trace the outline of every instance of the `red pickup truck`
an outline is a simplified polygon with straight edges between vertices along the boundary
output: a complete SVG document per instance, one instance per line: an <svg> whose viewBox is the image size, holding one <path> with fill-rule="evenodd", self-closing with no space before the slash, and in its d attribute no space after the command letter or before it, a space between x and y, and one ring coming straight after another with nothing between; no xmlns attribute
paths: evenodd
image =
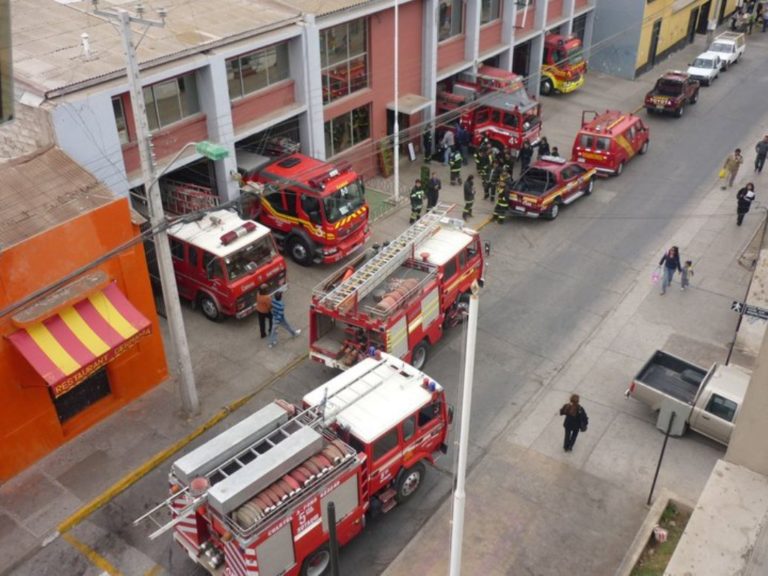
<svg viewBox="0 0 768 576"><path fill-rule="evenodd" d="M680 71L669 71L662 75L657 81L653 89L645 95L644 105L648 114L657 113L674 114L677 118L682 117L687 104L695 104L698 100L699 95L700 83L687 73Z"/></svg>

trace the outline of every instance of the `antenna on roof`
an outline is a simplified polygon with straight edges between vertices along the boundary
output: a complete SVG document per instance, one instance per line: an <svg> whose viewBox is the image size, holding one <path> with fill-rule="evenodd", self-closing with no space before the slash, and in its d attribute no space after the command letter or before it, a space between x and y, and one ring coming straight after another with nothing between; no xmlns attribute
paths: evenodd
<svg viewBox="0 0 768 576"><path fill-rule="evenodd" d="M88 61L95 59L95 56L92 54L90 45L89 34L85 32L81 33L81 38L82 56L83 60Z"/></svg>

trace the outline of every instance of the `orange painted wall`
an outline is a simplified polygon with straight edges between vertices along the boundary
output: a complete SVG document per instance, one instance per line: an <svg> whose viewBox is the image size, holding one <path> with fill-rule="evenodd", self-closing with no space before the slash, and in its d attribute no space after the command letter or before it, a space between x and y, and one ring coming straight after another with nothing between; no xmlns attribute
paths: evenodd
<svg viewBox="0 0 768 576"><path fill-rule="evenodd" d="M498 45L501 44L502 20L497 20L482 27L480 31L479 46L479 50L481 53Z"/></svg>
<svg viewBox="0 0 768 576"><path fill-rule="evenodd" d="M563 17L563 0L550 0L547 10L547 21L548 25L559 19Z"/></svg>
<svg viewBox="0 0 768 576"><path fill-rule="evenodd" d="M0 452L0 482L6 480L161 382L167 377L167 367L142 245L139 243L98 266L113 280L138 310L153 323L151 334L143 338L132 348L111 362L107 368L112 394L89 407L61 426L44 381L5 337L16 330L9 315L0 318ZM115 201L0 252L3 275L0 285L0 308L6 308L31 293L57 281L70 272L93 261L109 250L138 235L138 229L131 223L127 199L115 199Z"/></svg>
<svg viewBox="0 0 768 576"><path fill-rule="evenodd" d="M233 122L235 129L260 118L272 114L277 110L295 103L295 84L293 80L286 80L252 95L233 101L232 108Z"/></svg>
<svg viewBox="0 0 768 576"><path fill-rule="evenodd" d="M206 140L208 136L205 114L198 114L175 123L169 127L153 132L152 138L156 159L160 160L171 157L188 143ZM123 155L126 172L129 174L140 169L140 161L137 143L133 142L123 146Z"/></svg>
<svg viewBox="0 0 768 576"><path fill-rule="evenodd" d="M445 68L459 63L464 60L464 54L465 36L462 34L438 44L437 53L437 67L438 73Z"/></svg>

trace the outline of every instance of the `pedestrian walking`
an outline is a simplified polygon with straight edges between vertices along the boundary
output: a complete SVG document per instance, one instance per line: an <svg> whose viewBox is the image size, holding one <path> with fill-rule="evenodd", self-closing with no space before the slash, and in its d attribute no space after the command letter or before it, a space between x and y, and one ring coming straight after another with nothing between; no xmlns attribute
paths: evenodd
<svg viewBox="0 0 768 576"><path fill-rule="evenodd" d="M410 198L411 210L409 224L412 224L421 217L422 210L425 194L422 184L420 179L416 179L415 183L410 192Z"/></svg>
<svg viewBox="0 0 768 576"><path fill-rule="evenodd" d="M526 140L523 145L522 149L520 151L521 171L525 171L529 166L531 162L533 154L533 149L530 143Z"/></svg>
<svg viewBox="0 0 768 576"><path fill-rule="evenodd" d="M762 18L762 28L761 32L765 33L768 28L768 9L764 9L763 11Z"/></svg>
<svg viewBox="0 0 768 576"><path fill-rule="evenodd" d="M426 163L430 163L432 159L432 146L433 142L432 129L431 124L427 124L424 129L422 136L422 143L425 160Z"/></svg>
<svg viewBox="0 0 768 576"><path fill-rule="evenodd" d="M493 218L497 223L502 224L505 222L509 207L509 190L511 181L507 181L503 188L498 191L497 199L494 208Z"/></svg>
<svg viewBox="0 0 768 576"><path fill-rule="evenodd" d="M761 173L766 160L766 156L768 156L768 134L762 140L757 143L755 149L756 153L755 164L755 172Z"/></svg>
<svg viewBox="0 0 768 576"><path fill-rule="evenodd" d="M691 260L686 260L682 268L681 273L681 292L688 288L690 284L690 280L694 275L693 264Z"/></svg>
<svg viewBox="0 0 768 576"><path fill-rule="evenodd" d="M444 152L443 163L447 166L452 153L455 146L455 137L453 131L448 128L444 133L441 142Z"/></svg>
<svg viewBox="0 0 768 576"><path fill-rule="evenodd" d="M734 152L727 157L721 171L721 176L724 180L723 184L720 188L724 190L728 187L732 187L733 183L740 168L743 162L743 158L740 148L736 148Z"/></svg>
<svg viewBox="0 0 768 576"><path fill-rule="evenodd" d="M437 205L439 199L439 195L442 185L440 180L435 172L432 172L431 177L428 182L426 190L427 206L427 211L428 211Z"/></svg>
<svg viewBox="0 0 768 576"><path fill-rule="evenodd" d="M474 180L474 175L470 174L466 179L463 189L464 197L464 202L463 219L466 221L473 216L472 211L475 197Z"/></svg>
<svg viewBox="0 0 768 576"><path fill-rule="evenodd" d="M463 159L460 151L458 149L453 152L450 158L450 185L462 185L461 170L463 163Z"/></svg>
<svg viewBox="0 0 768 576"><path fill-rule="evenodd" d="M586 432L588 425L588 417L586 412L580 404L580 399L578 394L572 394L569 402L563 405L558 413L562 416L565 416L563 424L565 430L563 447L564 451L568 452L572 451L574 445L579 432Z"/></svg>
<svg viewBox="0 0 768 576"><path fill-rule="evenodd" d="M550 155L550 146L546 137L543 136L538 144L538 158L540 159L544 156Z"/></svg>
<svg viewBox="0 0 768 576"><path fill-rule="evenodd" d="M754 184L750 182L738 191L737 196L737 225L741 227L745 215L749 212L751 205L755 198Z"/></svg>
<svg viewBox="0 0 768 576"><path fill-rule="evenodd" d="M662 267L660 294L663 295L666 293L666 288L671 285L675 271L682 271L679 254L679 250L677 246L672 246L662 257L659 263L659 267Z"/></svg>
<svg viewBox="0 0 768 576"><path fill-rule="evenodd" d="M258 318L260 332L260 336L262 339L271 333L273 325L271 296L269 293L269 288L266 284L262 284L259 289L256 299L256 303L255 306Z"/></svg>
<svg viewBox="0 0 768 576"><path fill-rule="evenodd" d="M273 348L277 343L277 329L281 326L290 333L292 337L296 337L301 333L301 329L294 329L290 324L285 316L285 304L283 300L283 292L285 288L281 288L273 294L271 299L273 325L270 334L269 348Z"/></svg>

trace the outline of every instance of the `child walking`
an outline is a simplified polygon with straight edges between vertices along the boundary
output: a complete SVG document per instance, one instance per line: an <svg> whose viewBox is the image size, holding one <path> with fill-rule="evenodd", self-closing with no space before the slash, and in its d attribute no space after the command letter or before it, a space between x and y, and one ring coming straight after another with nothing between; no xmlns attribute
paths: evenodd
<svg viewBox="0 0 768 576"><path fill-rule="evenodd" d="M681 273L681 291L683 291L690 286L690 279L694 274L693 265L691 260L686 260L682 268Z"/></svg>

